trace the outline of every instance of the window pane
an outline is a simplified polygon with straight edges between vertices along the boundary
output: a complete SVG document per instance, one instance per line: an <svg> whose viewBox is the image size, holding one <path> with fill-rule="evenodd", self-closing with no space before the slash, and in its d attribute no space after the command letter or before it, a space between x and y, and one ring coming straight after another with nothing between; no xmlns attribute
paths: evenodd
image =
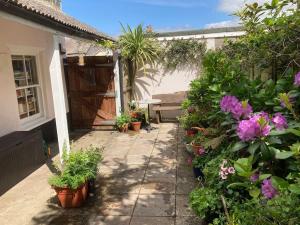
<svg viewBox="0 0 300 225"><path fill-rule="evenodd" d="M21 119L28 117L27 102L26 100L25 89L21 89L16 91L17 95L18 103L19 115Z"/></svg>
<svg viewBox="0 0 300 225"><path fill-rule="evenodd" d="M39 113L38 101L37 88L28 88L26 89L27 99L29 114L29 116L31 116Z"/></svg>
<svg viewBox="0 0 300 225"><path fill-rule="evenodd" d="M38 80L36 68L36 64L35 57L33 56L26 56L25 58L26 72L28 85L31 85L38 84Z"/></svg>
<svg viewBox="0 0 300 225"><path fill-rule="evenodd" d="M25 70L24 65L24 61L22 56L13 56L12 60L14 76L15 79L15 83L16 87L22 87L27 85L26 78Z"/></svg>

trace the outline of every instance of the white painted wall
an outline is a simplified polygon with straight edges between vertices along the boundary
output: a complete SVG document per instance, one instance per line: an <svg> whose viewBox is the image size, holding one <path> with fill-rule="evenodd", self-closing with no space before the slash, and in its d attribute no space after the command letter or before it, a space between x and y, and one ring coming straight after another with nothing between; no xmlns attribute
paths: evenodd
<svg viewBox="0 0 300 225"><path fill-rule="evenodd" d="M137 100L148 99L152 99L152 95L165 94L170 94L183 91L188 91L190 83L200 75L201 71L190 68L186 68L178 70L171 72L165 73L161 65L157 67L158 68L148 71L144 76L144 70L140 71L138 75L136 80L135 91L135 95ZM225 37L229 39L234 39L245 34L245 32L241 31L237 32L217 33L198 35L181 36L169 37L159 37L158 40L162 42L167 41L178 39L196 39L200 41L205 42L208 50L214 50L222 46L224 42ZM167 119L168 117L173 118L177 116L179 112L164 112L164 115Z"/></svg>
<svg viewBox="0 0 300 225"><path fill-rule="evenodd" d="M42 124L54 118L54 111L52 94L50 76L50 65L53 54L53 34L49 31L40 29L37 27L35 28L1 16L0 19L0 28L1 32L0 39L0 104L1 108L0 113L0 137L11 132L19 130L29 130L35 126ZM43 90L43 98L44 108L42 116L33 123L24 124L19 118L18 111L18 106L15 88L12 65L11 58L11 54L21 54L36 55L37 59L38 72L41 78L40 82Z"/></svg>

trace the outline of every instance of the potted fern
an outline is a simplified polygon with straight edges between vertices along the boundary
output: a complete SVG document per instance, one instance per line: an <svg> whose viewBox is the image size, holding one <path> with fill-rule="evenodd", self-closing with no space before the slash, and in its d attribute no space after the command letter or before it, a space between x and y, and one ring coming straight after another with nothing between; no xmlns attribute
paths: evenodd
<svg viewBox="0 0 300 225"><path fill-rule="evenodd" d="M86 198L87 198L89 186L90 181L96 178L97 174L97 168L98 164L102 159L102 154L100 148L95 148L91 146L90 148L85 150L72 151L68 156L64 150L63 159L63 165L60 169L57 165L56 167L59 172L55 175L49 178L49 183L57 193L57 196L63 208L71 208L80 207L83 203Z"/></svg>

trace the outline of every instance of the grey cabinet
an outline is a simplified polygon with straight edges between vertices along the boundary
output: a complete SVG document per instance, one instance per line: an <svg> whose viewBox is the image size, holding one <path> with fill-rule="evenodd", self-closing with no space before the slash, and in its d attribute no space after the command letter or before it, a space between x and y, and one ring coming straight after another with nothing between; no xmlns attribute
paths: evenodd
<svg viewBox="0 0 300 225"><path fill-rule="evenodd" d="M46 157L44 153L43 147L43 143L42 134L40 130L25 132L15 132L0 138L0 195L1 195L29 175L38 168L45 163Z"/></svg>

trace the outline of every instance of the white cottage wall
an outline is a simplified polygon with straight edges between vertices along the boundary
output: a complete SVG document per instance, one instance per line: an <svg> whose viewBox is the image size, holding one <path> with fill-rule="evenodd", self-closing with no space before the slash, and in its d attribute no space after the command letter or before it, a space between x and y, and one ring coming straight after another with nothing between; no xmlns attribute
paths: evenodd
<svg viewBox="0 0 300 225"><path fill-rule="evenodd" d="M0 113L0 137L11 132L19 130L29 130L50 120L54 119L54 110L51 86L50 75L49 71L54 49L53 44L53 33L49 31L36 28L14 20L11 20L0 17L0 28L1 32L0 39L0 104L1 108ZM18 114L18 106L13 73L11 57L12 54L36 55L38 71L43 95L42 97L43 107L43 112L41 117L29 123L23 123Z"/></svg>

